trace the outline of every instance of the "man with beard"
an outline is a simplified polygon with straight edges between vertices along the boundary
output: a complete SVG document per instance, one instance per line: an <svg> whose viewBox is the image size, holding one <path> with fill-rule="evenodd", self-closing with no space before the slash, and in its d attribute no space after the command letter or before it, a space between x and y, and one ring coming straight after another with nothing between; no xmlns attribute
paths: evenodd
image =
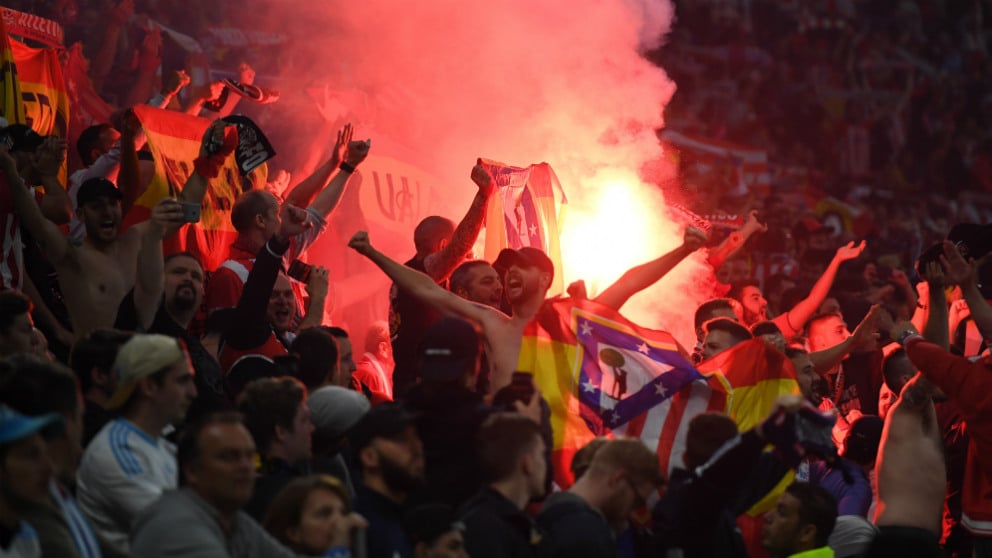
<svg viewBox="0 0 992 558"><path fill-rule="evenodd" d="M771 319L779 328L788 340L800 333L806 323L817 311L831 289L841 263L859 257L865 248L865 244L863 240L858 246L851 242L839 248L824 273L815 283L806 298L784 313ZM734 283L726 296L740 302L743 307L743 324L750 326L757 322L768 320L767 310L768 304L755 280Z"/></svg>
<svg viewBox="0 0 992 558"><path fill-rule="evenodd" d="M512 316L508 316L496 309L466 300L440 286L428 275L399 263L374 248L369 241L368 232L358 231L349 242L349 246L368 258L387 274L399 288L436 309L443 315L460 317L479 327L482 332L492 378L491 392L495 393L510 383L512 373L517 367L524 329L542 307L555 273L554 264L542 250L530 247L501 252L499 259L509 263L504 282L508 302L512 310ZM632 296L656 282L687 256L702 246L706 239L705 233L689 226L686 231L683 244L657 259L631 269L593 300L617 311Z"/></svg>
<svg viewBox="0 0 992 558"><path fill-rule="evenodd" d="M385 403L370 409L351 431L349 438L363 480L356 490L355 511L368 520L367 541L367 557L372 558L413 558L412 549L403 527L403 507L410 493L422 483L424 476L424 458L422 444L415 428L414 419L400 404Z"/></svg>
<svg viewBox="0 0 992 558"><path fill-rule="evenodd" d="M166 335L183 340L189 353L194 370L194 378L198 394L187 414L187 420L192 421L210 412L225 410L231 403L219 363L202 344L198 336L190 333L189 327L200 306L204 293L204 271L198 259L192 254L180 251L165 258L162 279L153 291L144 300L145 309L139 310L136 304L136 290L131 290L119 308L115 328L125 331L144 331ZM154 315L150 327L140 327L138 315Z"/></svg>
<svg viewBox="0 0 992 558"><path fill-rule="evenodd" d="M471 260L463 263L452 272L449 287L452 292L468 301L484 305L499 310L503 310L504 303L502 282L496 269L487 262L482 260ZM483 354L474 388L480 395L487 395L490 391L491 373L488 358Z"/></svg>
<svg viewBox="0 0 992 558"><path fill-rule="evenodd" d="M656 455L637 439L612 439L596 452L587 471L569 490L552 494L545 502L536 521L550 536L555 556L613 557L617 555L615 536L625 531L630 513L643 504L663 482Z"/></svg>
<svg viewBox="0 0 992 558"><path fill-rule="evenodd" d="M161 278L161 241L183 225L183 210L179 203L167 198L154 207L150 219L121 232L123 195L113 183L103 178L91 178L81 185L77 193L77 215L86 227L86 237L81 244L76 244L64 235L57 225L45 217L35 202L30 188L8 172L7 176L15 208L28 232L39 242L46 257L57 272L74 332L78 335L84 335L96 329L112 327L118 307L129 291L135 287L139 309L145 292ZM224 160L234 149L232 140L218 153L212 153L207 147L211 140L224 144L224 121L217 121L205 132L194 171L182 189L180 201L201 205L209 179L217 177ZM5 148L0 148L0 162L11 161ZM152 246L158 244L158 262ZM144 324L152 317L140 316Z"/></svg>

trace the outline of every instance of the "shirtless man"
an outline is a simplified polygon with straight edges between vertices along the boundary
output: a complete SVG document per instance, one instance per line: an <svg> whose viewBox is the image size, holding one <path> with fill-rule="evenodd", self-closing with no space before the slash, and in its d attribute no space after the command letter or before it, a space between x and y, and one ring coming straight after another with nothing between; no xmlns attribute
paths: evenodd
<svg viewBox="0 0 992 558"><path fill-rule="evenodd" d="M509 384L513 372L517 367L524 329L541 307L553 280L555 270L552 261L540 250L528 247L507 253L512 261L505 275L505 293L514 315L509 316L494 308L466 300L438 285L430 276L403 265L378 251L370 243L367 232L359 231L350 239L349 246L368 258L385 272L399 288L406 290L409 294L433 307L445 316L457 316L477 325L481 330L492 376L492 394ZM686 230L683 244L657 259L629 270L616 282L595 298L596 302L617 310L632 296L657 281L679 262L704 244L707 238L701 230L690 227Z"/></svg>
<svg viewBox="0 0 992 558"><path fill-rule="evenodd" d="M120 233L122 193L110 182L101 178L90 179L82 185L77 193L79 204L77 215L86 226L86 237L80 245L69 240L56 225L44 217L24 183L12 177L9 170L12 160L4 148L0 148L0 161L8 177L15 206L26 228L39 243L49 261L56 269L75 334L80 337L100 328L112 328L120 303L131 289L160 283L161 266L137 266L139 253L144 246L158 242L175 232L182 224L183 209L176 200L166 199L156 205L149 220ZM207 179L202 173L215 174L219 167L213 159L220 156L208 153L206 146L211 138L220 143L224 143L224 122L218 121L209 127L204 136L196 169L187 180L179 199L184 202L200 204L206 192Z"/></svg>
<svg viewBox="0 0 992 558"><path fill-rule="evenodd" d="M886 417L876 468L878 487L878 500L875 519L879 531L867 555L873 556L940 557L938 543L942 528L942 515L946 489L946 475L941 434L933 403L934 387L922 374L917 373L905 386ZM903 323L895 327L891 334L903 344L919 336L911 324Z"/></svg>

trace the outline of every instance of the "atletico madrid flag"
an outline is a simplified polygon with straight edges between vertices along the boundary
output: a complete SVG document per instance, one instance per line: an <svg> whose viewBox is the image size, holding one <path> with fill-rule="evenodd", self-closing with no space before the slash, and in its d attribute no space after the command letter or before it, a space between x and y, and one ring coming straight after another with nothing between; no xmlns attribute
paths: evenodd
<svg viewBox="0 0 992 558"><path fill-rule="evenodd" d="M554 439L553 456L556 481L562 487L571 485L570 463L575 452L596 436L636 437L657 453L663 471L681 463L688 421L700 412L724 410L725 394L709 388L704 377L686 360L674 338L668 333L636 326L614 310L590 300L559 298L547 301L525 330L518 365L519 370L532 372L536 383L550 407Z"/></svg>

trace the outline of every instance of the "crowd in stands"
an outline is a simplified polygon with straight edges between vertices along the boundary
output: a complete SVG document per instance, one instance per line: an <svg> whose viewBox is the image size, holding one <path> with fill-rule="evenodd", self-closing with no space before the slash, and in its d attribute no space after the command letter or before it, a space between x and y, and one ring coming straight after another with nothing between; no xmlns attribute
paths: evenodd
<svg viewBox="0 0 992 558"><path fill-rule="evenodd" d="M472 256L496 183L480 160L467 174L477 192L460 220L427 216L411 232L413 251L404 262L383 254L367 231L354 231L348 246L391 279L390 314L363 332L328 324L329 270L304 263L373 147L345 125L327 159L291 188L255 186L239 193L227 214L233 242L208 266L202 254L174 249L173 238L190 235L239 148L236 126L218 118L236 90L259 101L274 92L253 86L254 69L241 65L238 79L184 92L197 65L168 69L161 27L208 42L214 28L262 25L226 2L193 3L180 17L165 2L67 2L14 2L14 7L62 23L68 41L82 40L95 90L116 109L113 120L77 131L75 144L16 123L0 128L0 209L4 224L0 284L0 557L325 557L329 558L594 557L992 557L992 262L992 138L986 137L992 110L984 1L679 1L671 41L657 55L681 88L666 115L672 129L767 150L771 183L741 186L735 161L702 171L684 157L682 201L700 215L740 214L739 224L728 229L686 226L681 245L627 272L593 298L577 283L567 290L571 298L612 313L688 259L707 261L718 289L692 312L697 345L683 357L701 367L751 346L778 357L793 393L754 403L763 419L744 429L726 412L698 412L679 434L686 448L665 468L658 459L674 441L612 435L588 438L564 467L558 458L564 435L550 409L574 394L541 392L531 370L519 370L523 340L544 317L557 266L536 247L503 250L491 263ZM142 104L211 118L183 180L136 221L133 210L150 183L150 152L133 107ZM261 69L281 63L271 47L252 60ZM755 532L748 512L771 495ZM561 384L571 386L571 370L558 369Z"/></svg>

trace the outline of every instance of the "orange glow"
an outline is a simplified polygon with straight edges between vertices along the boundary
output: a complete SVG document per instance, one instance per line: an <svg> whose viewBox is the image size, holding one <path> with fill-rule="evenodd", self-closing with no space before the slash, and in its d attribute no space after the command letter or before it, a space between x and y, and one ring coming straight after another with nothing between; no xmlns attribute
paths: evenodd
<svg viewBox="0 0 992 558"><path fill-rule="evenodd" d="M581 278L585 281L589 296L594 296L614 282L629 268L657 257L662 246L674 246L674 229L660 209L662 202L660 193L652 192L633 172L617 169L605 169L586 183L595 187L585 189L586 196L593 194L590 199L582 199L582 206L569 205L566 211L562 241L563 263L567 283Z"/></svg>

